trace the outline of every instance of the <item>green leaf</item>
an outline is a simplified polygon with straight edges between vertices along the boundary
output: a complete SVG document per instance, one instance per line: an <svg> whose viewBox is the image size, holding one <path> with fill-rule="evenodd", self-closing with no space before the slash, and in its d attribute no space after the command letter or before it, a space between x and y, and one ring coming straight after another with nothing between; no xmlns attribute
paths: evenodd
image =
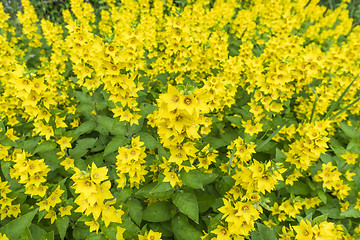
<svg viewBox="0 0 360 240"><path fill-rule="evenodd" d="M38 223L40 223L40 222L44 217L47 213L47 211L45 210L41 210L38 214Z"/></svg>
<svg viewBox="0 0 360 240"><path fill-rule="evenodd" d="M76 147L72 149L69 149L69 153L72 158L80 158L84 156L88 151L95 143L97 140L97 138L85 138L77 141Z"/></svg>
<svg viewBox="0 0 360 240"><path fill-rule="evenodd" d="M28 152L33 152L36 147L37 147L39 142L41 138L39 137L34 137L30 139L25 140L22 147L23 149L24 150Z"/></svg>
<svg viewBox="0 0 360 240"><path fill-rule="evenodd" d="M213 182L217 179L218 175L219 174L213 173L201 173L201 179L203 186L205 186Z"/></svg>
<svg viewBox="0 0 360 240"><path fill-rule="evenodd" d="M90 233L86 238L86 240L107 240L106 235L105 237L102 233L98 233L92 232L94 233Z"/></svg>
<svg viewBox="0 0 360 240"><path fill-rule="evenodd" d="M133 199L129 199L126 204L130 207L129 210L129 214L132 220L139 226L140 226L142 219L143 212L142 211L142 206L139 200L132 198Z"/></svg>
<svg viewBox="0 0 360 240"><path fill-rule="evenodd" d="M286 159L287 157L280 149L276 148L276 157L275 158L280 160L281 159Z"/></svg>
<svg viewBox="0 0 360 240"><path fill-rule="evenodd" d="M94 218L90 215L86 216L88 215L82 215L77 221L85 222L89 222L94 220Z"/></svg>
<svg viewBox="0 0 360 240"><path fill-rule="evenodd" d="M90 234L89 229L90 228L86 226L86 229L85 226L83 227L78 226L74 228L73 233L73 239L78 240L82 240L86 239L86 237Z"/></svg>
<svg viewBox="0 0 360 240"><path fill-rule="evenodd" d="M306 184L300 181L297 181L293 183L293 186L288 186L287 184L286 188L288 192L297 195L307 195L311 192L311 188Z"/></svg>
<svg viewBox="0 0 360 240"><path fill-rule="evenodd" d="M47 164L50 168L52 172L53 171L61 166L60 164L59 157L56 153L59 151L55 149L52 150L44 152L40 152L38 153L40 157L44 159L46 166Z"/></svg>
<svg viewBox="0 0 360 240"><path fill-rule="evenodd" d="M152 231L161 232L162 234L163 239L169 238L173 239L173 232L171 228L171 222L169 221L165 222L157 223L149 223L148 225Z"/></svg>
<svg viewBox="0 0 360 240"><path fill-rule="evenodd" d="M21 235L21 240L31 240L33 239L31 233L30 229L28 228L30 227L26 227L22 234Z"/></svg>
<svg viewBox="0 0 360 240"><path fill-rule="evenodd" d="M328 216L327 214L323 214L325 215L321 215L315 218L314 218L312 222L315 224L317 224L323 222L327 220Z"/></svg>
<svg viewBox="0 0 360 240"><path fill-rule="evenodd" d="M180 177L184 185L197 189L202 189L203 191L203 185L201 175L201 173L195 170L193 171L191 171L182 173Z"/></svg>
<svg viewBox="0 0 360 240"><path fill-rule="evenodd" d="M235 182L235 180L228 175L224 175L220 180L215 186L215 188L221 195L225 195L225 193L229 191L233 186Z"/></svg>
<svg viewBox="0 0 360 240"><path fill-rule="evenodd" d="M242 126L242 122L241 124L242 119L240 117L234 116L226 116L225 118L231 122L233 124L234 124L239 127Z"/></svg>
<svg viewBox="0 0 360 240"><path fill-rule="evenodd" d="M156 110L158 107L148 103L144 103L140 105L140 115L144 118L146 118L146 116Z"/></svg>
<svg viewBox="0 0 360 240"><path fill-rule="evenodd" d="M26 228L30 226L32 221L34 217L38 211L38 208L17 218L8 223L4 226L0 228L0 233L4 234L10 239L19 239L22 233L25 229ZM16 229L16 231L13 230Z"/></svg>
<svg viewBox="0 0 360 240"><path fill-rule="evenodd" d="M106 130L107 132L111 132L114 124L115 119L105 116L101 115L97 115L97 119L98 125L96 129L98 131L101 133L105 132L103 131Z"/></svg>
<svg viewBox="0 0 360 240"><path fill-rule="evenodd" d="M360 211L354 208L354 206L349 207L345 212L340 213L340 217L345 218L360 218Z"/></svg>
<svg viewBox="0 0 360 240"><path fill-rule="evenodd" d="M76 139L79 136L85 133L86 133L90 132L96 128L96 123L93 121L87 121L83 123L78 127L76 129L74 132L74 135L78 136L76 138L73 138Z"/></svg>
<svg viewBox="0 0 360 240"><path fill-rule="evenodd" d="M159 146L159 142L150 134L146 132L139 132L140 140L145 143L146 148L150 149L154 149L158 147Z"/></svg>
<svg viewBox="0 0 360 240"><path fill-rule="evenodd" d="M111 134L116 135L123 135L127 134L127 128L124 122L114 121L112 128L110 132Z"/></svg>
<svg viewBox="0 0 360 240"><path fill-rule="evenodd" d="M196 191L195 193L197 200L199 208L199 213L201 213L207 211L212 205L215 201L215 197L205 192L201 191Z"/></svg>
<svg viewBox="0 0 360 240"><path fill-rule="evenodd" d="M171 223L172 229L174 233L175 237L176 240L200 240L203 234L199 231L195 229L192 225L188 223L187 217L183 215L178 215L173 218L172 217Z"/></svg>
<svg viewBox="0 0 360 240"><path fill-rule="evenodd" d="M169 202L163 201L159 201L152 204L145 209L143 210L142 217L145 221L152 222L164 222L169 220L173 217L175 212L173 207Z"/></svg>
<svg viewBox="0 0 360 240"><path fill-rule="evenodd" d="M138 197L150 198L163 199L167 199L173 194L174 190L169 183L163 183L157 184L156 182L152 182L140 188L135 194Z"/></svg>
<svg viewBox="0 0 360 240"><path fill-rule="evenodd" d="M123 235L124 239L132 239L137 236L137 234L140 230L140 228L133 223L129 217L130 216L123 216L122 223L120 225L121 227L126 229Z"/></svg>
<svg viewBox="0 0 360 240"><path fill-rule="evenodd" d="M44 152L52 150L56 148L57 147L57 143L53 141L44 141L40 143L36 148L33 153Z"/></svg>
<svg viewBox="0 0 360 240"><path fill-rule="evenodd" d="M212 148L217 149L225 146L228 145L227 141L221 138L219 138L207 136L207 137L204 138L204 142L208 142L211 146Z"/></svg>
<svg viewBox="0 0 360 240"><path fill-rule="evenodd" d="M359 131L353 127L346 124L346 123L343 122L339 122L341 130L345 133L345 135L352 139L355 139L359 137L360 135Z"/></svg>
<svg viewBox="0 0 360 240"><path fill-rule="evenodd" d="M55 220L55 223L56 225L61 239L64 239L66 235L67 230L69 225L70 220L68 216L63 216L65 217L60 217Z"/></svg>
<svg viewBox="0 0 360 240"><path fill-rule="evenodd" d="M331 200L333 201L328 202L325 206L317 208L317 210L323 214L329 215L328 216L329 218L338 219L342 219L346 217L341 216L340 213L341 213L340 210L341 206L340 205L336 199Z"/></svg>
<svg viewBox="0 0 360 240"><path fill-rule="evenodd" d="M117 198L116 196L117 201L119 201L121 203L127 199L132 195L133 189L131 188L124 188L117 191L119 192Z"/></svg>
<svg viewBox="0 0 360 240"><path fill-rule="evenodd" d="M166 182L162 182L158 184L155 187L149 191L150 195L158 193L161 193L173 190L173 189L170 183Z"/></svg>
<svg viewBox="0 0 360 240"><path fill-rule="evenodd" d="M54 240L54 231L53 231L46 233L42 236L40 240Z"/></svg>
<svg viewBox="0 0 360 240"><path fill-rule="evenodd" d="M46 230L45 230L39 226L35 224L31 224L29 228L31 232L33 239L40 239L46 232Z"/></svg>
<svg viewBox="0 0 360 240"><path fill-rule="evenodd" d="M317 193L318 196L320 200L321 200L326 204L327 203L327 199L326 195L322 190L318 190Z"/></svg>
<svg viewBox="0 0 360 240"><path fill-rule="evenodd" d="M93 95L94 101L96 108L97 111L100 111L106 108L107 104L101 91L101 87L100 89L99 87Z"/></svg>
<svg viewBox="0 0 360 240"><path fill-rule="evenodd" d="M89 94L85 92L75 91L75 96L78 101L82 103L92 103L92 98Z"/></svg>
<svg viewBox="0 0 360 240"><path fill-rule="evenodd" d="M251 232L251 239L254 240L277 240L277 238L274 232L271 228L268 227L263 224L259 223L257 223L258 229L259 230Z"/></svg>
<svg viewBox="0 0 360 240"><path fill-rule="evenodd" d="M110 223L107 227L103 224L100 225L100 228L101 230L108 239L116 239L117 227L118 226L114 223Z"/></svg>
<svg viewBox="0 0 360 240"><path fill-rule="evenodd" d="M118 150L118 148L126 145L129 141L129 140L126 136L122 135L117 135L106 145L103 156L109 155L108 154Z"/></svg>
<svg viewBox="0 0 360 240"><path fill-rule="evenodd" d="M183 213L186 215L196 223L199 223L199 209L197 199L195 194L191 191L185 191L181 190L183 191L176 192L172 197L174 205Z"/></svg>

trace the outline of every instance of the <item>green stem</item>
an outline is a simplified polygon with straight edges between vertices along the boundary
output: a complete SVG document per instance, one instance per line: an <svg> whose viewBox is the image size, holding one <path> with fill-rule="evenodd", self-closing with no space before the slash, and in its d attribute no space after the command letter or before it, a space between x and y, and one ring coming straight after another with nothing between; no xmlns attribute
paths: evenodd
<svg viewBox="0 0 360 240"><path fill-rule="evenodd" d="M359 101L360 101L360 97L358 98L354 101L348 105L339 112L330 118L329 120L333 120L334 119L338 116L344 112L349 108L353 106L353 105Z"/></svg>
<svg viewBox="0 0 360 240"><path fill-rule="evenodd" d="M329 118L331 114L340 103L340 102L344 96L350 88L354 82L357 78L358 76L355 77L355 78L345 90L335 103L332 105L328 113L325 115L324 120L328 119Z"/></svg>

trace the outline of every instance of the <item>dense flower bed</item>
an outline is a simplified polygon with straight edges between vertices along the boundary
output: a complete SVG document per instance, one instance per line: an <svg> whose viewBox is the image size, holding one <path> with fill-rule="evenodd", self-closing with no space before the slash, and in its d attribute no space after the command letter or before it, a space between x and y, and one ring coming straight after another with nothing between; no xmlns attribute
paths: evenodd
<svg viewBox="0 0 360 240"><path fill-rule="evenodd" d="M71 0L70 9L62 11L63 25L39 18L29 0L20 0L24 10L12 22L0 2L0 195L0 239L175 239L179 240L214 239L224 240L237 239L267 240L278 239L358 239L360 235L360 170L358 160L360 152L359 60L360 54L360 27L354 25L345 0L334 9L319 6L318 1L299 0L211 1L162 1L104 0L104 6L97 16L90 4L79 0Z"/></svg>

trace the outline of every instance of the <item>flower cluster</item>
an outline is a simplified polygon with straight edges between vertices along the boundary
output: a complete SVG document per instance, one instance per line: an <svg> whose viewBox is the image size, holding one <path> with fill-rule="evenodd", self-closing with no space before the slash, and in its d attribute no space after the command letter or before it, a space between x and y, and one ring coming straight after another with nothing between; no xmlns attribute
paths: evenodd
<svg viewBox="0 0 360 240"><path fill-rule="evenodd" d="M73 187L76 193L80 194L74 201L79 207L73 211L83 213L87 216L92 215L93 220L84 223L90 227L90 231L98 231L100 226L98 221L101 219L107 227L111 222L121 223L121 217L124 212L120 209L116 209L113 205L117 202L113 195L110 191L111 183L108 179L106 167L97 168L97 166L93 162L90 172L82 171L78 169L75 169L76 173L71 177L74 182Z"/></svg>
<svg viewBox="0 0 360 240"><path fill-rule="evenodd" d="M146 156L144 143L140 141L140 137L136 137L131 140L131 148L123 147L119 147L118 152L116 164L116 168L119 179L117 179L118 187L122 188L126 186L127 182L129 182L131 187L139 188L140 184L145 181L144 177L148 171L144 168L146 168L145 163L146 163L145 158Z"/></svg>

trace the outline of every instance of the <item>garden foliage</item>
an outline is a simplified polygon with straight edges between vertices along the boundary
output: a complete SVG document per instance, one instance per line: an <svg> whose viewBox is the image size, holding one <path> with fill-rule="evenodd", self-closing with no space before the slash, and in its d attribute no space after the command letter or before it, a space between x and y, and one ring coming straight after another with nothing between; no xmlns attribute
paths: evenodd
<svg viewBox="0 0 360 240"><path fill-rule="evenodd" d="M358 239L360 235L360 171L359 164L360 124L359 87L360 27L353 23L347 0L330 8L320 5L318 0L188 1L105 0L96 8L81 0L71 0L47 17L37 15L34 7L29 0L23 0L15 17L8 14L0 2L0 195L0 239L175 239L179 240L216 239L222 240L235 239L269 240L278 239Z"/></svg>

